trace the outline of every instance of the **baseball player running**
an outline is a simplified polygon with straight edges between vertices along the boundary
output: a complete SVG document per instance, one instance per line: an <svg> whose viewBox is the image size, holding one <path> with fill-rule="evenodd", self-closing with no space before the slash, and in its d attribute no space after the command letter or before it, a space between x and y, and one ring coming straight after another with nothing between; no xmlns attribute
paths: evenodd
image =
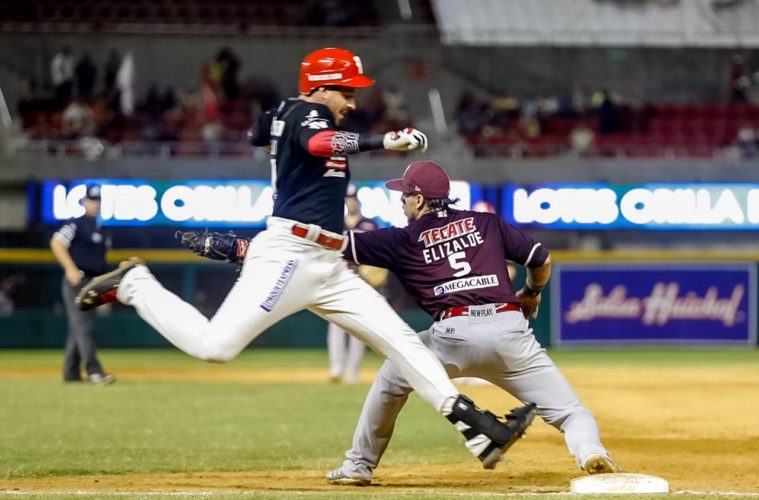
<svg viewBox="0 0 759 500"><path fill-rule="evenodd" d="M442 167L431 161L412 162L401 179L387 181L387 188L402 192L403 209L410 222L406 229L391 228L362 233L350 233L346 256L355 263L384 267L395 273L407 290L435 320L430 328L419 335L440 360L451 378L466 376L485 379L524 401L536 401L539 416L563 433L569 450L581 468L591 474L621 472L601 443L597 424L593 416L581 403L571 386L533 336L527 318L537 315L542 289L549 279L551 266L549 252L517 228L506 223L498 215L450 209L449 179ZM332 484L367 485L390 441L396 419L413 388L391 362L385 362L368 394L354 435L352 448L348 450L342 466L326 475ZM507 272L506 259L527 267L527 284L515 294Z"/></svg>
<svg viewBox="0 0 759 500"><path fill-rule="evenodd" d="M478 408L455 388L437 358L406 323L402 321L379 293L348 268L341 251L348 242L342 235L344 197L349 177L347 155L374 149L405 151L426 150L427 138L415 128L373 136L343 131L337 128L345 115L355 109L357 88L370 86L375 82L364 74L360 58L345 49L325 48L305 56L300 69L299 97L283 101L276 109L263 115L253 145L270 147L273 185L276 193L273 210L266 229L253 238L247 248L240 276L214 316L209 320L195 308L164 288L138 258L123 262L117 270L94 279L77 296L78 307L84 311L115 300L134 306L141 317L178 348L200 360L228 362L265 330L287 316L306 309L345 329L391 361L408 384L464 434L467 448L482 461L484 468L493 468L504 452L522 435L536 414L533 402L511 412L503 420Z"/></svg>

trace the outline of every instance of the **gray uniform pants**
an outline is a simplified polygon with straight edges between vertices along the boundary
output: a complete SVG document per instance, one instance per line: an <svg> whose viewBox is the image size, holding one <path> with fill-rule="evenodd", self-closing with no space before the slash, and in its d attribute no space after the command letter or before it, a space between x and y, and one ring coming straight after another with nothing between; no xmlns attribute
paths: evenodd
<svg viewBox="0 0 759 500"><path fill-rule="evenodd" d="M535 402L543 420L564 433L567 446L580 466L589 454L599 453L608 456L600 441L598 426L593 416L581 403L569 383L534 337L528 323L519 312L502 312L485 319L471 318L467 316L454 317L434 323L429 330L420 333L421 338L440 360L450 377L477 377L491 382L524 402ZM386 361L381 368L366 398L353 439L352 449L347 451L341 470L348 476L370 479L390 441L396 419L412 389L390 362Z"/></svg>
<svg viewBox="0 0 759 500"><path fill-rule="evenodd" d="M83 286L87 284L88 278L84 279L79 287L71 286L64 277L62 285L62 296L68 322L67 338L65 348L65 355L63 371L63 380L81 380L81 368L83 364L88 375L103 373L102 367L96 356L96 348L93 335L94 312L83 312L77 309L75 302L75 298Z"/></svg>

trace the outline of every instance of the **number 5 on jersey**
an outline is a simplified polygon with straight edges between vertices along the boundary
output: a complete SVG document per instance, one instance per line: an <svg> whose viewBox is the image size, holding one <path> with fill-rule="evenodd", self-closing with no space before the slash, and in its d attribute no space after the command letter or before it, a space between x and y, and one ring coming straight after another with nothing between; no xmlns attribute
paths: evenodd
<svg viewBox="0 0 759 500"><path fill-rule="evenodd" d="M452 274L455 277L461 277L466 275L470 273L471 269L470 264L466 260L466 255L464 251L451 254L448 258L451 268L458 271Z"/></svg>

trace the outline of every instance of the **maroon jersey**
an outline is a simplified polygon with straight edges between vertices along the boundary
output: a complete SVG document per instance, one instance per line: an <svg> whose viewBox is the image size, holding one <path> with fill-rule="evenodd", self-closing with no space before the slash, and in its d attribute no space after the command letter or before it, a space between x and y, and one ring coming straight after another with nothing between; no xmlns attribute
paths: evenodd
<svg viewBox="0 0 759 500"><path fill-rule="evenodd" d="M547 250L521 231L494 214L447 209L448 212L427 214L403 228L389 228L363 233L351 233L346 255L356 263L386 268L396 274L407 291L414 297L421 308L435 318L444 310L451 307L508 302L518 302L507 271L507 260L528 267L540 267L548 256Z"/></svg>
<svg viewBox="0 0 759 500"><path fill-rule="evenodd" d="M349 228L345 225L345 230L348 231L352 230L357 233L361 233L376 230L379 226L375 220L364 217L362 217L357 223L354 228Z"/></svg>
<svg viewBox="0 0 759 500"><path fill-rule="evenodd" d="M355 233L362 233L375 230L379 227L377 223L373 220L362 216L362 218L356 223L355 227L351 228L344 224L344 233L347 233L351 231ZM348 262L349 266L353 269L357 269L357 264L349 260Z"/></svg>

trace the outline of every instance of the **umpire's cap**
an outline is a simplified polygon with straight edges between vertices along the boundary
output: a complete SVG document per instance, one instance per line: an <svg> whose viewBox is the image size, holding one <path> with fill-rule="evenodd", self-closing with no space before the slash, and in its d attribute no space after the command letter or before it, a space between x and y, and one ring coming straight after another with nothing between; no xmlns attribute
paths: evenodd
<svg viewBox="0 0 759 500"><path fill-rule="evenodd" d="M101 199L101 190L100 186L96 185L91 185L86 188L85 199L100 201Z"/></svg>
<svg viewBox="0 0 759 500"><path fill-rule="evenodd" d="M407 168L402 178L389 180L384 184L388 189L409 194L420 194L426 198L447 198L450 191L450 180L443 167L432 161L417 161L410 164Z"/></svg>
<svg viewBox="0 0 759 500"><path fill-rule="evenodd" d="M376 82L363 74L363 67L360 58L350 51L339 48L322 48L307 55L303 60L300 67L299 92L303 94L310 94L315 88L326 86L367 87L372 85Z"/></svg>

